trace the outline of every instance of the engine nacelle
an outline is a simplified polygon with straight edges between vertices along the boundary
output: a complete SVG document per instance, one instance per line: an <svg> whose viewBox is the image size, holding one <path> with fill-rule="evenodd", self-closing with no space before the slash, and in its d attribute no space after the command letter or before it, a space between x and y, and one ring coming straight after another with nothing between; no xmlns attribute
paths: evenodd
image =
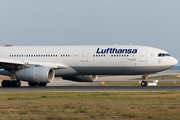
<svg viewBox="0 0 180 120"><path fill-rule="evenodd" d="M49 67L32 67L28 68L22 69L16 72L16 75L17 79L24 81L33 82L49 83L53 81L54 79L55 73L54 69L53 69Z"/></svg>
<svg viewBox="0 0 180 120"><path fill-rule="evenodd" d="M97 80L98 79L98 75L79 75L75 76L63 76L62 79L67 80L75 81L80 82L93 82Z"/></svg>

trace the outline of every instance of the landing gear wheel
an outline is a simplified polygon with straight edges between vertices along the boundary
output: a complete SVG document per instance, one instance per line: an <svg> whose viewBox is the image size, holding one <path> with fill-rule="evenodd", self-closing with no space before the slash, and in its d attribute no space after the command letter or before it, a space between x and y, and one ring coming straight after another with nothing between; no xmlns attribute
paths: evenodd
<svg viewBox="0 0 180 120"><path fill-rule="evenodd" d="M39 83L33 82L28 82L28 85L31 87L36 87L38 84Z"/></svg>
<svg viewBox="0 0 180 120"><path fill-rule="evenodd" d="M44 87L48 84L46 83L38 83L38 86L43 87Z"/></svg>
<svg viewBox="0 0 180 120"><path fill-rule="evenodd" d="M146 87L148 83L147 81L142 81L141 84L142 87Z"/></svg>
<svg viewBox="0 0 180 120"><path fill-rule="evenodd" d="M2 87L10 87L11 85L11 81L9 80L3 80L1 83Z"/></svg>
<svg viewBox="0 0 180 120"><path fill-rule="evenodd" d="M21 83L21 82L17 80L13 80L12 82L11 80L11 86L14 87L20 87Z"/></svg>
<svg viewBox="0 0 180 120"><path fill-rule="evenodd" d="M21 86L21 82L19 81L17 81L17 87L20 87Z"/></svg>

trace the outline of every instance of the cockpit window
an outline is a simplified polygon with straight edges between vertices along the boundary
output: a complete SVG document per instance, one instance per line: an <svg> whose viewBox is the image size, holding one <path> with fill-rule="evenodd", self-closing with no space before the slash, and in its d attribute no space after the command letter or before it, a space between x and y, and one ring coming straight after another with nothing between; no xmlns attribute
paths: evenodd
<svg viewBox="0 0 180 120"><path fill-rule="evenodd" d="M161 57L170 56L170 54L166 53L160 53L159 52L158 57Z"/></svg>
<svg viewBox="0 0 180 120"><path fill-rule="evenodd" d="M159 52L158 57L161 57L163 55L160 53Z"/></svg>
<svg viewBox="0 0 180 120"><path fill-rule="evenodd" d="M166 54L166 56L170 56L170 54Z"/></svg>

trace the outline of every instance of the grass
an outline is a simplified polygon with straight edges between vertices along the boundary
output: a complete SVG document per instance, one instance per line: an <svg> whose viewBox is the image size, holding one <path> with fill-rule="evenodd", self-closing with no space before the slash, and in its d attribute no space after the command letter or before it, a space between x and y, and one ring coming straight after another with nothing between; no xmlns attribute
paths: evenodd
<svg viewBox="0 0 180 120"><path fill-rule="evenodd" d="M157 119L161 120L180 119L180 92L23 92L19 93L0 93L0 119L5 119L37 120L41 119L44 120L73 120L100 119L106 120L113 119L111 120L122 119L124 120L129 119L136 120L136 119L140 120L149 119Z"/></svg>

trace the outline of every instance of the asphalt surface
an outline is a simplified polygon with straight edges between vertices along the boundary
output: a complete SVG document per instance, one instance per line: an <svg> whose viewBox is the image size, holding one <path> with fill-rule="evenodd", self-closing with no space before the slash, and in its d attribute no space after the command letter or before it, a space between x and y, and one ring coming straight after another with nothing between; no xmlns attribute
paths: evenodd
<svg viewBox="0 0 180 120"><path fill-rule="evenodd" d="M127 92L134 91L132 92L143 91L180 91L180 86L153 86L149 87L133 86L54 86L38 87L31 87L25 86L23 87L15 88L9 87L11 88L6 88L0 87L0 92Z"/></svg>
<svg viewBox="0 0 180 120"><path fill-rule="evenodd" d="M0 86L0 92L42 92L114 92L133 91L135 92L140 91L180 91L180 86L150 86L146 87L136 86L94 86L92 82L90 83L76 82L65 80L59 79L61 78L57 78L51 83L47 83L49 84L45 87L29 87L27 83L22 81L21 83L21 87L9 87L5 88ZM130 76L125 75L123 76L103 76L99 77L97 81L93 82L95 83L106 82L126 82L141 81L142 79L142 75L138 75ZM150 78L157 77L161 77L171 75L180 75L180 71L167 71L169 70L161 72L154 74L152 74L148 77Z"/></svg>

